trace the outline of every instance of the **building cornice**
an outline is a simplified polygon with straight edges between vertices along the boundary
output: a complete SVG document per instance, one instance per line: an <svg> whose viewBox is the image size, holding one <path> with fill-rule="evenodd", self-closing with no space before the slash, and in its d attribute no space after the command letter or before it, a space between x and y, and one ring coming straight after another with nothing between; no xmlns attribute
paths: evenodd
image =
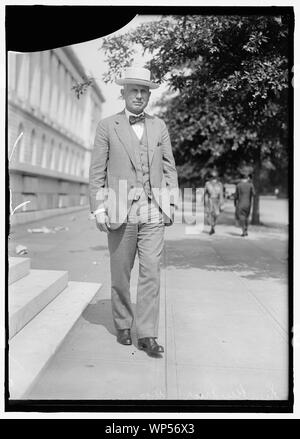
<svg viewBox="0 0 300 439"><path fill-rule="evenodd" d="M26 163L18 163L14 164L10 164L9 169L9 173L25 174L29 176L34 176L39 177L41 176L57 180L75 182L79 183L88 184L88 179L84 177L78 176L52 170L45 168L40 167L42 166L33 165Z"/></svg>

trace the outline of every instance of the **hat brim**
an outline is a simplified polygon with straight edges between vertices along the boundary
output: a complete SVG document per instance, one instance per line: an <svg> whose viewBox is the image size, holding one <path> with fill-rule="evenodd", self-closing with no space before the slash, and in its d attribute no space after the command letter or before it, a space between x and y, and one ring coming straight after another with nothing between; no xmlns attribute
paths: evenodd
<svg viewBox="0 0 300 439"><path fill-rule="evenodd" d="M133 84L141 85L149 87L151 89L155 89L159 87L159 85L150 81L139 79L129 78L125 78L127 79L117 79L115 80L116 84L120 85Z"/></svg>

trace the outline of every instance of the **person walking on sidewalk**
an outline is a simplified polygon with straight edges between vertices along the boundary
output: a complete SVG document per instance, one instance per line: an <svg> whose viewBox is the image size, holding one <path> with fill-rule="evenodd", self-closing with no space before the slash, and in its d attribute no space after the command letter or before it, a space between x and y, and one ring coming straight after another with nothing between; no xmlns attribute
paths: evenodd
<svg viewBox="0 0 300 439"><path fill-rule="evenodd" d="M250 213L253 198L255 194L254 184L250 181L249 176L246 172L242 172L240 181L236 187L235 197L236 217L238 219L242 232L241 236L243 237L248 236L248 221Z"/></svg>
<svg viewBox="0 0 300 439"><path fill-rule="evenodd" d="M139 349L145 350L148 355L159 355L164 352L163 346L157 343L159 314L160 272L160 262L164 241L164 226L173 224L174 210L178 196L178 185L176 168L167 127L162 119L150 115L144 112L150 97L150 90L159 86L150 79L151 72L147 69L132 66L126 70L122 78L116 79L118 85L123 86L121 93L125 103L124 111L100 121L97 127L90 168L90 205L99 230L107 233L110 257L112 310L114 323L117 331L117 341L124 345L132 345L131 329L135 320ZM139 259L139 273L135 316L130 296L130 277L137 252Z"/></svg>
<svg viewBox="0 0 300 439"><path fill-rule="evenodd" d="M224 202L224 196L223 187L222 183L218 180L218 173L215 169L210 172L210 179L206 183L204 189L204 201L205 209L208 220L208 222L211 227L209 234L211 235L215 233L215 228L218 216L219 216L221 207Z"/></svg>

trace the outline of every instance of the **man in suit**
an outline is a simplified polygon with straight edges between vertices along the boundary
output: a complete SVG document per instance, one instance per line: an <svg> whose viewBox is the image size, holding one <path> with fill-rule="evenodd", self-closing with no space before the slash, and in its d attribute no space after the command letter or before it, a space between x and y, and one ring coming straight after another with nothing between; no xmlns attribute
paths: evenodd
<svg viewBox="0 0 300 439"><path fill-rule="evenodd" d="M150 355L159 355L164 352L164 347L157 343L158 331L160 279L160 260L163 249L165 225L173 224L174 208L178 195L177 174L169 136L165 123L160 119L144 112L150 97L150 90L159 86L150 80L150 70L132 67L126 70L123 77L116 80L117 84L123 86L121 93L125 103L125 109L119 113L100 121L97 128L90 168L90 204L99 230L107 233L110 256L112 313L119 344L132 345L131 330L135 318L139 350L143 349ZM137 252L139 259L139 275L137 293L136 311L134 316L130 295L130 276Z"/></svg>
<svg viewBox="0 0 300 439"><path fill-rule="evenodd" d="M240 176L241 178L240 182L236 185L235 199L236 213L236 217L240 224L242 231L241 237L248 236L248 221L250 213L252 202L255 195L255 191L253 183L250 180L249 175L246 171L242 171Z"/></svg>
<svg viewBox="0 0 300 439"><path fill-rule="evenodd" d="M215 230L217 219L220 213L220 211L224 202L223 191L223 187L222 183L218 179L218 173L215 169L210 172L210 180L206 182L204 189L204 200L205 208L209 224L211 227L209 234L211 235L215 233Z"/></svg>

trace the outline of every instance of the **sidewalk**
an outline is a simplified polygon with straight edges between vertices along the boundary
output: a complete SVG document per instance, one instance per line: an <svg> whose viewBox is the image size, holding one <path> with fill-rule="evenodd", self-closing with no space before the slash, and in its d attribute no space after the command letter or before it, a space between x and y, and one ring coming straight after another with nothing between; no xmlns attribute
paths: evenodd
<svg viewBox="0 0 300 439"><path fill-rule="evenodd" d="M166 242L161 275L161 304L159 341L166 347L163 358L151 358L138 349L134 332L134 345L129 347L117 344L111 317L109 259L105 234L97 232L93 223L87 220L87 212L77 212L74 222L71 215L49 219L35 224L19 226L14 229L9 244L9 252L13 252L16 242L28 246L33 268L69 270L70 280L102 282L103 287L82 315L26 397L32 399L239 399L286 399L288 395L288 337L287 328L288 306L287 271L287 227L252 227L248 239L241 238L232 220L232 206L228 204L223 215L224 224L217 227L217 235L209 236L206 231L196 235L185 235L185 225L178 224L166 229ZM67 225L69 230L45 235L28 233L27 228L43 226ZM132 296L134 303L138 268L136 260L132 278Z"/></svg>

